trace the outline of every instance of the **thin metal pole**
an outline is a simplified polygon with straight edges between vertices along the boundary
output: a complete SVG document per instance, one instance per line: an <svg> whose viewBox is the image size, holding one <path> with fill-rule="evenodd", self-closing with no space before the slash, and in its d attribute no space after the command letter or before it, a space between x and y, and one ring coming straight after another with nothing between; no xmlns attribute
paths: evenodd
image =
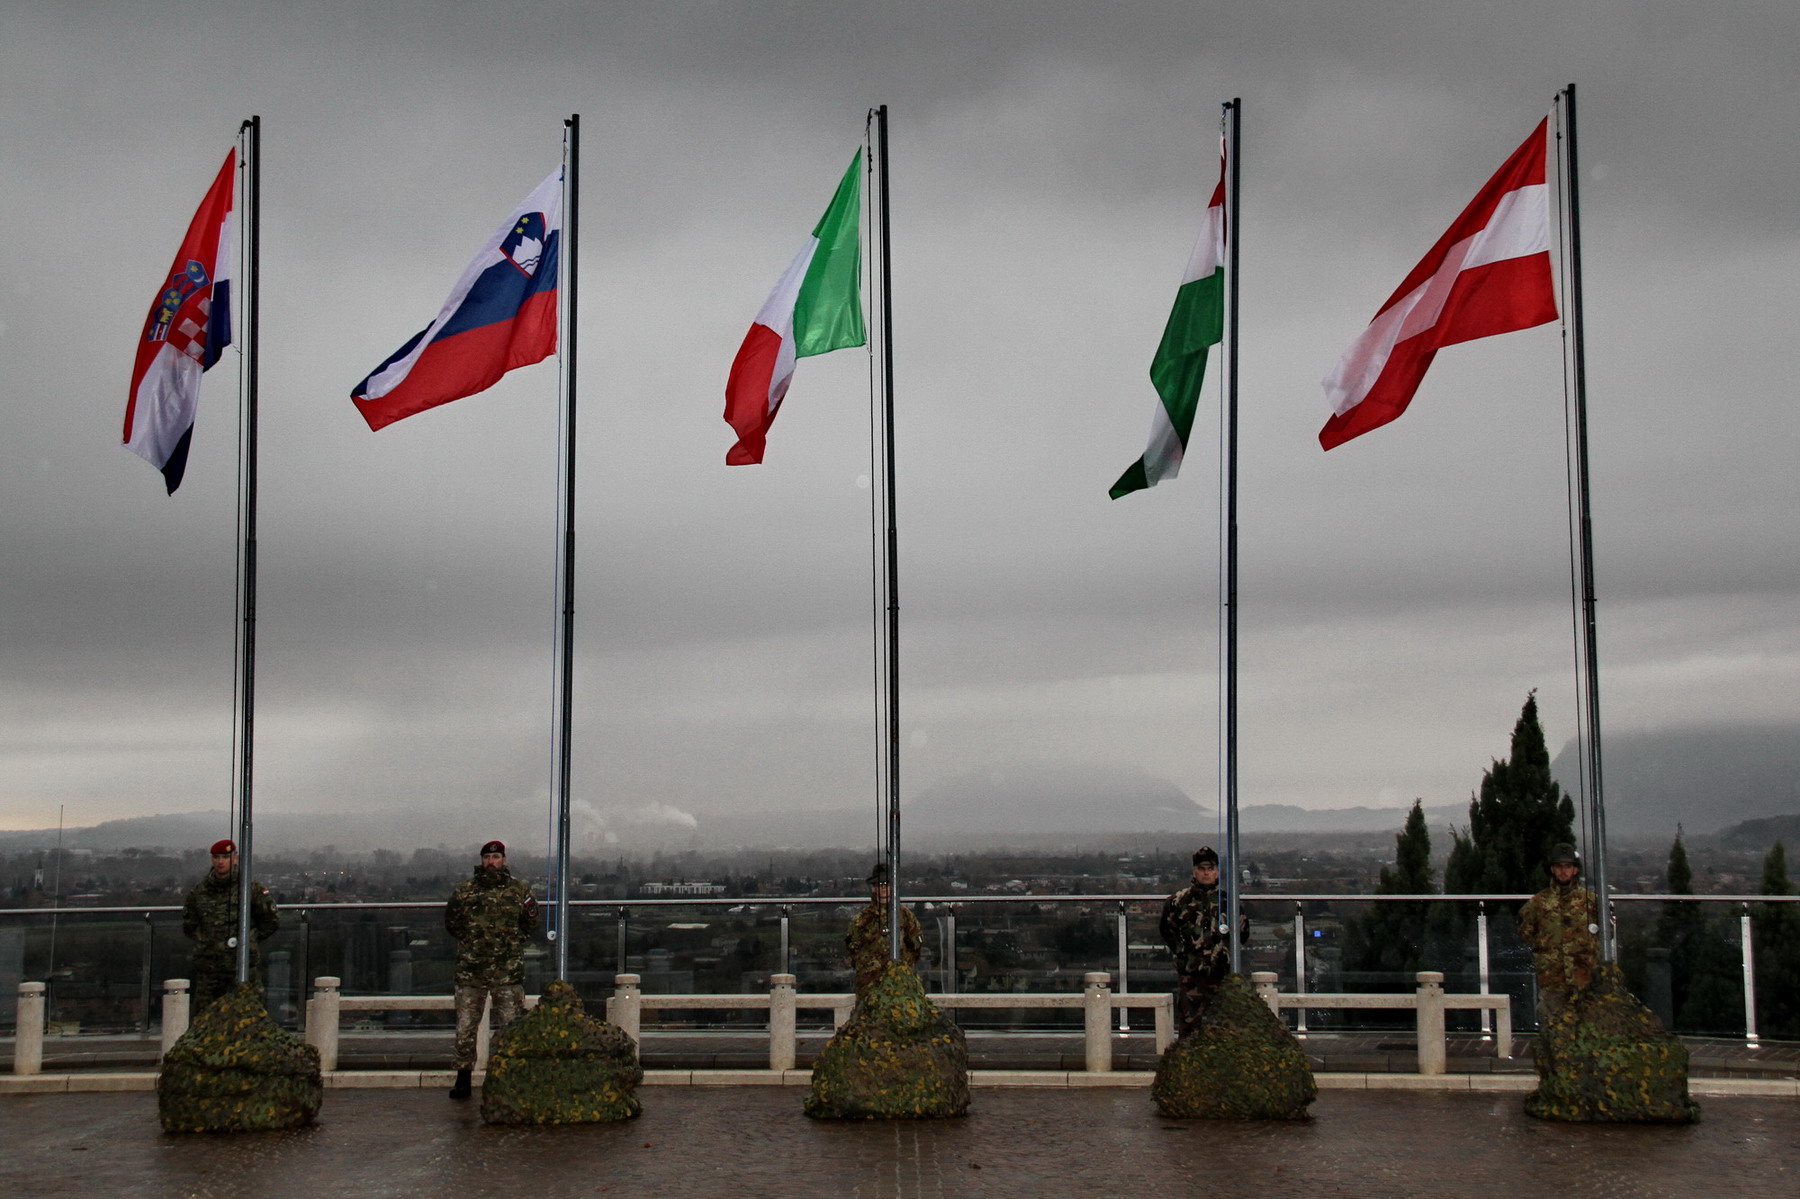
<svg viewBox="0 0 1800 1199"><path fill-rule="evenodd" d="M627 935L628 909L621 906L617 923L617 973L624 973L628 971L627 960Z"/></svg>
<svg viewBox="0 0 1800 1199"><path fill-rule="evenodd" d="M1228 192L1226 213L1228 318L1225 385L1227 440L1225 627L1224 768L1226 827L1226 915L1233 973L1242 973L1242 947L1239 932L1239 891L1241 882L1237 756L1238 584L1238 398L1241 135L1241 99L1235 98L1225 105L1229 132L1227 151Z"/></svg>
<svg viewBox="0 0 1800 1199"><path fill-rule="evenodd" d="M242 271L245 292L240 395L243 486L240 498L243 533L242 556L242 653L240 681L241 712L239 777L237 982L241 984L251 980L253 835L253 756L257 547L259 312L260 270L260 116L253 115L242 125L243 150L245 232Z"/></svg>
<svg viewBox="0 0 1800 1199"><path fill-rule="evenodd" d="M555 887L556 925L554 936L556 978L566 980L569 975L570 910L569 906L570 794L572 770L572 714L573 670L577 396L577 283L579 140L580 114L572 114L566 121L560 294L563 314L562 390L564 405L561 524L560 605L558 644L558 713L557 717Z"/></svg>
<svg viewBox="0 0 1800 1199"><path fill-rule="evenodd" d="M887 105L881 105L874 111L879 135L878 174L882 396L884 431L884 460L887 608L888 760L887 799L890 959L898 962L902 956L900 859L901 832L899 799L900 747L898 659L899 635L894 416L894 386L892 340L891 231L889 216L889 133Z"/></svg>
<svg viewBox="0 0 1800 1199"><path fill-rule="evenodd" d="M1571 379L1576 445L1579 552L1588 745L1587 778L1589 805L1591 876L1599 903L1599 939L1603 960L1616 961L1616 943L1611 918L1611 901L1606 879L1607 837L1603 793L1600 698L1597 640L1597 604L1594 576L1586 395L1585 348L1579 207L1579 178L1575 84L1570 83L1563 92L1562 177L1565 199L1566 273L1564 281L1566 325L1571 362Z"/></svg>

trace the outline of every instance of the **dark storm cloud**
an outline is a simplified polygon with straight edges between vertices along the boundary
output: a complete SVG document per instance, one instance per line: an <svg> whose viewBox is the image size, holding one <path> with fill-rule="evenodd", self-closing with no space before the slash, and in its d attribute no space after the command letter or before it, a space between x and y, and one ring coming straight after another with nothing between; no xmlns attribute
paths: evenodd
<svg viewBox="0 0 1800 1199"><path fill-rule="evenodd" d="M555 164L560 118L585 114L577 791L603 810L814 807L866 798L872 773L866 361L852 352L804 362L761 469L725 470L720 391L731 350L856 144L869 103L893 105L906 792L1004 759L1051 758L1141 765L1211 799L1217 483L1209 396L1181 480L1113 504L1104 488L1141 449L1152 398L1144 376L1214 163L1218 100L1246 99L1242 496L1245 795L1319 805L1459 799L1537 685L1555 741L1572 731L1559 341L1554 327L1446 351L1404 421L1322 456L1319 378L1382 299L1570 79L1581 84L1595 498L1608 716L1629 727L1677 718L1694 696L1736 720L1798 716L1792 390L1784 350L1795 323L1797 19L1790 3L1440 5L557 4L11 5L0 45L0 199L11 213L0 293L0 498L4 827L44 823L62 801L103 816L218 806L229 763L235 356L209 376L188 482L173 500L117 443L132 329L238 118L266 118L260 785L277 809L542 803L547 772L556 414L552 368L519 372L487 394L370 435L349 407L348 386L424 323L491 224Z"/></svg>

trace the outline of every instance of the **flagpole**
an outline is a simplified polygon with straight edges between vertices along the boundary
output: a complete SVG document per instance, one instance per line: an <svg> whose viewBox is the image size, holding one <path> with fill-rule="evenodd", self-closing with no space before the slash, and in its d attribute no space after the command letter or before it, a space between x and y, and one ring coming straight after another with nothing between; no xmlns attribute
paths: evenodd
<svg viewBox="0 0 1800 1199"><path fill-rule="evenodd" d="M1577 146L1576 85L1570 82L1561 95L1563 118L1561 135L1565 246L1564 301L1576 448L1576 480L1586 731L1589 749L1584 779L1589 797L1587 829L1591 860L1589 875L1601 904L1599 936L1603 960L1616 960L1616 946L1610 919L1610 902L1606 879L1607 837L1602 781L1600 694L1597 651L1597 604L1594 575L1587 420L1584 323L1579 210L1579 176Z"/></svg>
<svg viewBox="0 0 1800 1199"><path fill-rule="evenodd" d="M1228 317L1225 384L1227 440L1225 632L1224 779L1226 826L1226 915L1233 973L1241 973L1241 947L1239 935L1239 828L1237 729L1238 613L1238 428L1239 234L1241 97L1224 104L1228 128L1228 191L1226 216Z"/></svg>
<svg viewBox="0 0 1800 1199"><path fill-rule="evenodd" d="M563 223L561 253L563 275L558 288L562 306L564 338L561 355L563 408L562 501L560 507L560 611L558 631L558 705L556 746L555 915L554 941L556 978L566 980L569 975L569 909L570 796L572 768L572 723L576 462L577 374L577 247L578 241L579 113L566 119Z"/></svg>
<svg viewBox="0 0 1800 1199"><path fill-rule="evenodd" d="M241 346L240 400L241 486L239 501L242 532L241 560L241 620L239 776L238 878L237 983L251 982L253 749L257 549L256 519L257 509L260 241L260 116L254 115L239 128L243 143L244 211L243 260L244 328Z"/></svg>
<svg viewBox="0 0 1800 1199"><path fill-rule="evenodd" d="M882 403L884 430L884 508L886 556L887 623L888 755L887 802L890 960L900 961L902 946L901 927L900 862L901 829L899 799L900 740L898 664L899 633L898 616L893 361L891 337L892 320L891 253L889 210L889 134L887 105L880 105L874 110L879 137L878 168Z"/></svg>

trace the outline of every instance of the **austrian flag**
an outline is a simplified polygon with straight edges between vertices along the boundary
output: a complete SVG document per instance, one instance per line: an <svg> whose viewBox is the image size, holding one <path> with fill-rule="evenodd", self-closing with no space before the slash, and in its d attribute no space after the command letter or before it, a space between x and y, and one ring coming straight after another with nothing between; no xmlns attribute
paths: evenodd
<svg viewBox="0 0 1800 1199"><path fill-rule="evenodd" d="M149 312L137 348L123 432L123 444L163 473L167 493L172 494L182 481L188 458L202 374L216 362L230 341L230 273L236 155L235 147L227 156L193 219Z"/></svg>
<svg viewBox="0 0 1800 1199"><path fill-rule="evenodd" d="M1438 350L1446 346L1555 321L1557 314L1549 256L1548 191L1546 180L1547 120L1510 157L1394 293L1323 382L1334 413L1318 436L1326 451L1396 418L1406 410Z"/></svg>

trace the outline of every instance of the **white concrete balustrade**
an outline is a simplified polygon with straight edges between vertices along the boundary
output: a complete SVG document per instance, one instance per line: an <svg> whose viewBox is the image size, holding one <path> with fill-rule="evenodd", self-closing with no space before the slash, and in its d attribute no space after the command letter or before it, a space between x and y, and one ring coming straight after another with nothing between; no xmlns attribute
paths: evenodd
<svg viewBox="0 0 1800 1199"><path fill-rule="evenodd" d="M772 974L767 994L664 995L643 993L637 974L619 974L606 1006L607 1018L635 1040L640 1038L644 1013L683 1010L767 1011L769 1070L795 1069L799 1012L830 1011L833 1027L841 1027L854 1009L853 993L800 993L793 974ZM1419 972L1414 993L1283 993L1277 989L1275 973L1257 972L1251 978L1257 992L1273 1011L1414 1009L1420 1075L1442 1075L1446 1066L1444 1013L1448 1010L1484 1010L1494 1012L1496 1057L1512 1056L1511 1004L1507 995L1445 994L1441 972ZM945 1010L1082 1010L1086 1073L1101 1074L1112 1072L1114 1012L1149 1008L1153 1013L1156 1051L1164 1052L1174 1040L1172 996L1167 993L1121 994L1112 991L1110 973L1085 973L1081 992L937 994L930 999ZM342 1017L347 1013L454 1010L454 996L342 995L339 977L317 977L305 1014L305 1038L320 1051L322 1070L337 1070ZM42 1070L45 983L20 983L13 1073L26 1076ZM165 981L161 1043L164 1054L188 1027L190 1006L188 979ZM477 1068L486 1068L491 1036L485 1012L477 1040ZM526 996L526 1007L534 1007L538 997Z"/></svg>
<svg viewBox="0 0 1800 1199"><path fill-rule="evenodd" d="M1443 990L1444 974L1427 970L1416 974L1417 989L1411 994L1375 993L1281 993L1276 986L1277 975L1272 972L1254 972L1250 978L1258 994L1278 1016L1285 1010L1349 1010L1414 1009L1415 1015L1419 1075L1442 1075L1446 1068L1445 1010L1491 1010L1494 1014L1494 1044L1497 1058L1512 1057L1512 1033L1510 999L1508 995L1446 994Z"/></svg>

